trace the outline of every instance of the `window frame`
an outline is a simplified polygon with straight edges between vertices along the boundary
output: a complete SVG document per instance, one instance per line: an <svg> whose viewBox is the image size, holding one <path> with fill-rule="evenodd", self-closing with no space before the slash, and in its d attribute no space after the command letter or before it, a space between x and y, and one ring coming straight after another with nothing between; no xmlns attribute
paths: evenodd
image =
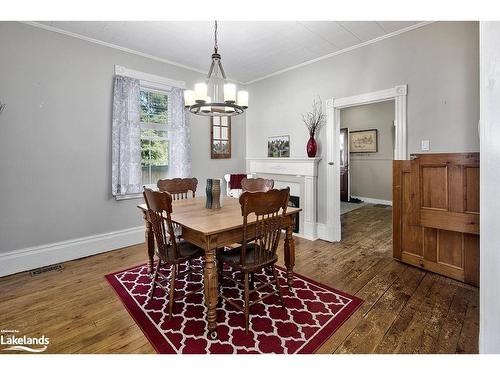
<svg viewBox="0 0 500 375"><path fill-rule="evenodd" d="M139 80L140 86L153 90L158 90L164 92L168 92L172 86L181 89L186 89L185 81L180 80L176 80L166 77L132 69L116 64L114 66L114 75L121 75ZM135 199L143 199L143 192L139 193L118 195L114 196L116 201Z"/></svg>
<svg viewBox="0 0 500 375"><path fill-rule="evenodd" d="M212 116L210 119L210 143L211 159L231 159L232 150L231 139L231 116ZM215 152L214 149L214 142L221 142L226 140L228 144L228 153L224 154ZM222 134L218 138L214 136L214 127L218 127L221 132L223 127L227 129L227 138L222 138ZM227 125L222 125L223 117L227 120ZM219 124L215 124L214 121L215 118L219 118Z"/></svg>

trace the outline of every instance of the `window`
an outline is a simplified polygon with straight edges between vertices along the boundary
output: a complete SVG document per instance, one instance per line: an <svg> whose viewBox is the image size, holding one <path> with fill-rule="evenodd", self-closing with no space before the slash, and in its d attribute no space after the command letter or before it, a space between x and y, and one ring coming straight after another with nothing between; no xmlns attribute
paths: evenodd
<svg viewBox="0 0 500 375"><path fill-rule="evenodd" d="M140 116L141 128L141 151L142 185L155 185L157 181L168 177L170 157L169 130L169 98L168 93L141 87L140 94L140 100L141 112Z"/></svg>

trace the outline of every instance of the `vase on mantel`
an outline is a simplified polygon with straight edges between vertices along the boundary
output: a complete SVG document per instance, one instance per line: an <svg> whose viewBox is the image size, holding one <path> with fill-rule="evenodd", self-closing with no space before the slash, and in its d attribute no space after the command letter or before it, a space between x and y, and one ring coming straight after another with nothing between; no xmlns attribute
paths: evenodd
<svg viewBox="0 0 500 375"><path fill-rule="evenodd" d="M310 132L310 137L307 143L306 149L308 157L315 157L317 152L317 145L316 141L314 137L315 133L313 131L311 134Z"/></svg>

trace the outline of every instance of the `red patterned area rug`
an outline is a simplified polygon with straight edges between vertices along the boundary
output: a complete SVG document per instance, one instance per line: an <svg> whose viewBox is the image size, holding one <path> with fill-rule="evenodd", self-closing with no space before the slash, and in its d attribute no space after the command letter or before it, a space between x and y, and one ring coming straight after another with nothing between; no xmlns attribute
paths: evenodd
<svg viewBox="0 0 500 375"><path fill-rule="evenodd" d="M168 299L161 288L156 288L154 298L149 302L148 297L151 283L145 264L107 275L106 278L158 353L219 353L223 354L238 353L314 353L349 317L364 302L358 298L316 282L296 273L293 290L289 291L286 286L286 274L283 269L278 269L283 291L286 309L282 307L278 297L272 296L252 306L250 310L250 329L248 335L244 331L244 314L225 302L217 307L218 323L217 340L208 340L206 333L206 310L203 293L201 292L175 302L172 319L168 320ZM187 290L201 286L202 276L194 273L193 281L179 280L176 284L176 293L182 293ZM221 290L226 295L241 304L243 294L239 287L228 282ZM263 290L252 294L254 299L258 299ZM262 278L271 277L266 275L258 275Z"/></svg>

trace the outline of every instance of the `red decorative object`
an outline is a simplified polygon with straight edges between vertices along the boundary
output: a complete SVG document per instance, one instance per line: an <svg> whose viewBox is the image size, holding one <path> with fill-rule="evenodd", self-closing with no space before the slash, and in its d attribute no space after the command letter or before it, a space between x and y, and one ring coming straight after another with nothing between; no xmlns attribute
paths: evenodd
<svg viewBox="0 0 500 375"><path fill-rule="evenodd" d="M308 157L315 157L317 152L317 144L315 140L314 135L311 135L309 139L307 145L307 149L306 147Z"/></svg>
<svg viewBox="0 0 500 375"><path fill-rule="evenodd" d="M325 116L322 110L322 102L320 97L318 100L313 100L312 111L302 115L302 119L308 130L310 138L307 144L307 153L309 157L315 157L317 152L317 144L314 138L315 134L321 130L325 123Z"/></svg>
<svg viewBox="0 0 500 375"><path fill-rule="evenodd" d="M230 177L229 185L230 189L240 189L242 188L241 183L242 179L247 177L247 174L231 174Z"/></svg>
<svg viewBox="0 0 500 375"><path fill-rule="evenodd" d="M217 340L207 340L205 315L206 309L201 292L175 302L172 320L168 320L167 298L161 288L157 288L153 299L149 303L147 296L151 284L147 265L140 265L130 269L107 275L106 278L116 292L118 296L158 353L314 353L349 317L364 302L358 298L337 290L296 274L293 292L284 287L283 292L287 310L283 309L277 296L273 296L251 307L250 322L250 332L245 335L244 314L223 302L217 311L218 319ZM202 275L193 275L193 282L188 282L184 279L178 280L176 286L176 294L199 286L202 282ZM241 299L242 290L230 283L222 288L226 296L233 296L236 301ZM286 273L281 269L277 269L283 285L286 285ZM254 298L259 298L260 292L253 293ZM261 279L271 276L260 275ZM167 275L170 270L163 270ZM196 265L201 268L201 263Z"/></svg>

